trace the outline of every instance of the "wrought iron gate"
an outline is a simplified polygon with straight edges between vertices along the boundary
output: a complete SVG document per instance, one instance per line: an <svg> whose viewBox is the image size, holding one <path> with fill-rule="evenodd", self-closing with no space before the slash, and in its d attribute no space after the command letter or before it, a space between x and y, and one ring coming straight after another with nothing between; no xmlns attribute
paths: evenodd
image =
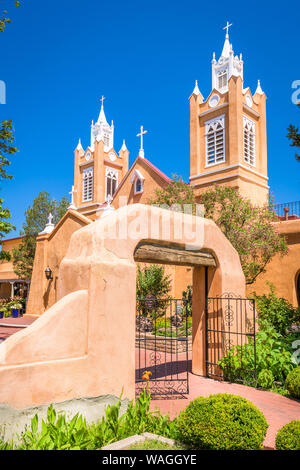
<svg viewBox="0 0 300 470"><path fill-rule="evenodd" d="M257 380L256 373L256 351L255 328L255 301L252 299L241 298L229 293L218 297L206 297L206 372L208 377L213 378L220 378L234 382L256 385Z"/></svg>
<svg viewBox="0 0 300 470"><path fill-rule="evenodd" d="M189 393L188 373L189 363L189 353L192 347L192 323L191 316L192 312L191 299L160 299L149 297L137 300L136 333L136 393L139 394L143 388L148 387L152 398L171 395L184 395ZM145 371L149 371L149 381L145 380Z"/></svg>

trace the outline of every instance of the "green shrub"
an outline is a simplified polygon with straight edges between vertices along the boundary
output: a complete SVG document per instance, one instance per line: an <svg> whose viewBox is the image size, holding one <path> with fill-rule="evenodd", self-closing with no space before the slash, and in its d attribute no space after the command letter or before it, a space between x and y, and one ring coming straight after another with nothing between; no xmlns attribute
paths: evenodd
<svg viewBox="0 0 300 470"><path fill-rule="evenodd" d="M282 383L284 382L289 372L295 368L295 361L292 355L291 339L294 339L295 335L289 335L286 337L281 336L273 327L257 332L256 339L256 366L257 376L259 377L262 371L267 370L272 373L274 381ZM225 378L235 381L246 383L253 379L253 373L249 372L254 370L254 342L251 338L248 344L241 346L233 346L227 353L218 363L224 372Z"/></svg>
<svg viewBox="0 0 300 470"><path fill-rule="evenodd" d="M300 308L295 309L286 299L276 296L275 288L271 282L267 282L270 288L269 294L259 296L255 294L255 298L257 309L259 328L265 330L270 327L274 328L279 334L286 335L289 328L294 324L300 325Z"/></svg>
<svg viewBox="0 0 300 470"><path fill-rule="evenodd" d="M271 371L267 369L263 369L258 375L257 379L257 383L259 387L266 389L271 389L274 383L274 377L272 371Z"/></svg>
<svg viewBox="0 0 300 470"><path fill-rule="evenodd" d="M252 450L261 449L267 431L268 425L264 416L251 402L239 396L224 394L218 394L207 397L200 397L192 401L180 414L176 422L176 427L180 441L187 444L196 449L227 450Z"/></svg>
<svg viewBox="0 0 300 470"><path fill-rule="evenodd" d="M286 388L290 394L292 396L296 398L300 398L300 366L291 371L288 375L285 384Z"/></svg>
<svg viewBox="0 0 300 470"><path fill-rule="evenodd" d="M282 427L278 432L276 436L276 450L300 450L300 420L294 420Z"/></svg>

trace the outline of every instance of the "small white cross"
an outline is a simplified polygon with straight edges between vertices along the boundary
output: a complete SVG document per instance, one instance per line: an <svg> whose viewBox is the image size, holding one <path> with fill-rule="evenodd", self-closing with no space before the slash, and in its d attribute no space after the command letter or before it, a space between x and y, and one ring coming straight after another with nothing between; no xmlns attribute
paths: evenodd
<svg viewBox="0 0 300 470"><path fill-rule="evenodd" d="M228 30L230 26L231 28L232 24L228 24L230 23L227 21L227 25L222 29L225 30L226 28L226 35L228 35Z"/></svg>
<svg viewBox="0 0 300 470"><path fill-rule="evenodd" d="M103 103L106 98L102 95L101 99L99 100L102 102L102 106L103 108Z"/></svg>
<svg viewBox="0 0 300 470"><path fill-rule="evenodd" d="M139 155L143 157L144 156L143 141L143 135L147 133L149 131L144 131L143 126L140 127L141 131L138 135L137 133L137 137L141 137L141 145Z"/></svg>
<svg viewBox="0 0 300 470"><path fill-rule="evenodd" d="M76 207L74 203L74 194L78 191L74 189L74 185L73 184L71 192L68 193L71 195L71 203L68 208L69 209L76 209Z"/></svg>
<svg viewBox="0 0 300 470"><path fill-rule="evenodd" d="M52 221L53 221L54 218L52 214L50 212L48 219L48 225L53 225Z"/></svg>

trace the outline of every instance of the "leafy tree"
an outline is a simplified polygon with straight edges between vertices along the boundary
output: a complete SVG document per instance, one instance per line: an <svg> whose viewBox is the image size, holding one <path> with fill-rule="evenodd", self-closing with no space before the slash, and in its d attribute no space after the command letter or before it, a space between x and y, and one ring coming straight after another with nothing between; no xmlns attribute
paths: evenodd
<svg viewBox="0 0 300 470"><path fill-rule="evenodd" d="M246 284L252 284L260 273L265 272L265 268L275 254L286 255L288 250L285 238L276 233L273 222L277 221L274 212L270 211L267 205L261 207L253 206L250 200L243 198L236 189L225 186L219 186L215 185L214 189L209 190L200 196L200 202L205 206L205 217L213 219L237 251L240 257L241 263L246 279Z"/></svg>
<svg viewBox="0 0 300 470"><path fill-rule="evenodd" d="M170 291L171 287L171 283L170 276L165 275L165 271L164 267L154 264L142 267L138 263L137 270L137 298L145 298L150 295L156 298L161 298L166 297Z"/></svg>
<svg viewBox="0 0 300 470"><path fill-rule="evenodd" d="M154 197L149 199L147 203L154 205L166 206L166 208L179 208L179 210L184 211L184 205L191 204L193 213L195 213L196 201L195 202L194 192L191 186L183 182L182 178L174 174L172 177L173 178L170 182L165 188L161 189L155 189L154 193L155 195Z"/></svg>
<svg viewBox="0 0 300 470"><path fill-rule="evenodd" d="M11 23L11 19L6 16L8 11L4 10L1 17L0 18L0 32L4 32L5 29L8 24ZM19 7L20 3L19 0L14 0L14 3L16 7Z"/></svg>
<svg viewBox="0 0 300 470"><path fill-rule="evenodd" d="M52 200L48 192L42 191L34 200L32 206L29 206L25 213L25 221L23 225L23 230L19 233L24 236L20 245L13 249L13 264L15 273L21 278L31 279L36 246L36 236L43 230L48 222L50 212L54 217L53 222L55 226L66 212L69 204L67 197L65 195L60 201Z"/></svg>
<svg viewBox="0 0 300 470"><path fill-rule="evenodd" d="M164 267L154 264L142 267L138 263L137 270L137 276L136 293L138 299L150 299L148 300L138 300L137 310L144 316L150 315L151 316L155 315L156 317L162 315L166 307L166 302L160 299L167 299L171 288L171 280L169 275L165 275Z"/></svg>
<svg viewBox="0 0 300 470"><path fill-rule="evenodd" d="M290 145L293 147L297 147L300 148L300 136L299 129L292 125L291 124L288 128L288 134L287 136L291 143ZM300 162L300 155L296 154L296 160ZM298 107L300 108L300 103L298 103Z"/></svg>

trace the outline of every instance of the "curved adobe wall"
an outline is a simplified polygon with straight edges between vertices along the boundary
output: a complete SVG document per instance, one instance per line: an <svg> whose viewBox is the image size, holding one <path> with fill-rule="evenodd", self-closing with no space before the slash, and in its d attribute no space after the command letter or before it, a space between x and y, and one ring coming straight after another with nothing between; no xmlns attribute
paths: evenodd
<svg viewBox="0 0 300 470"><path fill-rule="evenodd" d="M209 294L213 295L228 291L245 296L245 282L238 255L226 238L212 221L188 216L182 221L182 214L138 204L124 207L104 218L77 231L72 235L68 251L60 266L58 286L59 301L24 332L19 332L0 345L0 402L19 408L82 397L95 397L103 395L120 395L123 387L123 397L133 399L135 388L135 329L136 267L133 256L136 245L143 239L167 244L174 243L188 244L190 248L211 250L217 261L217 267L209 270ZM203 267L194 268L194 295L196 300L194 310L195 326L193 334L193 369L195 373L203 373L204 362L203 349L204 328L203 317ZM181 227L185 229L178 239L178 231ZM194 230L194 240L189 236ZM170 230L165 230L166 224Z"/></svg>

